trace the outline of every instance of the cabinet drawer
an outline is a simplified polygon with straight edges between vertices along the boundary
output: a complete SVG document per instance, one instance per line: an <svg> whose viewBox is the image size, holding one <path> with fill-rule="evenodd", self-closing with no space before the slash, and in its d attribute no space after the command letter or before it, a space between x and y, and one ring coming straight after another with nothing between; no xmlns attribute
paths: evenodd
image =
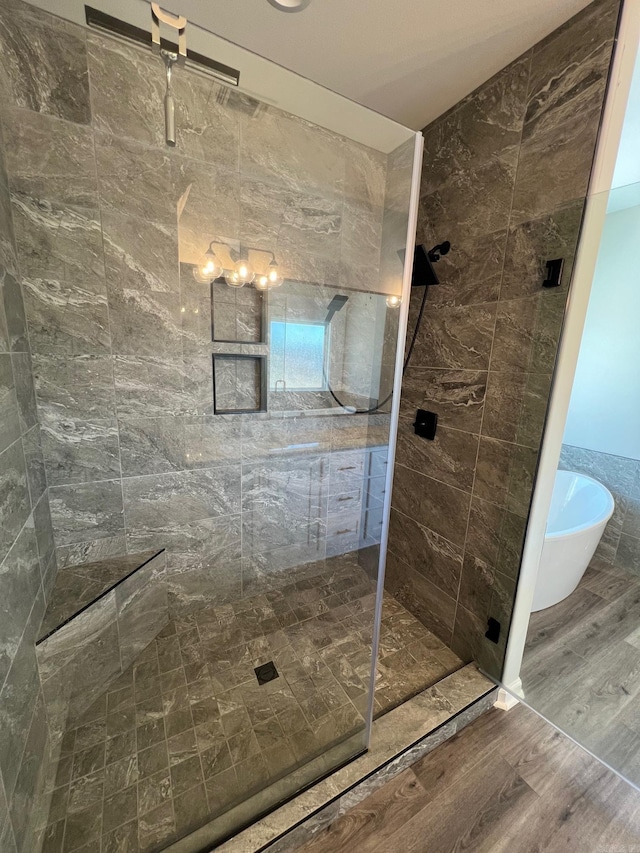
<svg viewBox="0 0 640 853"><path fill-rule="evenodd" d="M330 494L334 495L360 488L365 477L365 466L366 456L364 452L333 454L330 460Z"/></svg>
<svg viewBox="0 0 640 853"><path fill-rule="evenodd" d="M339 515L328 517L327 525L326 552L327 556L333 556L359 549L360 541L361 513L345 513Z"/></svg>
<svg viewBox="0 0 640 853"><path fill-rule="evenodd" d="M364 515L363 536L365 540L373 540L379 542L382 534L383 514L383 506L366 509Z"/></svg>
<svg viewBox="0 0 640 853"><path fill-rule="evenodd" d="M370 455L369 476L371 477L386 476L388 465L388 450L372 451Z"/></svg>
<svg viewBox="0 0 640 853"><path fill-rule="evenodd" d="M368 481L367 500L367 506L369 506L373 503L385 501L384 500L386 489L386 477L377 477L376 478L372 478Z"/></svg>
<svg viewBox="0 0 640 853"><path fill-rule="evenodd" d="M344 512L351 513L358 512L362 504L362 489L358 489L339 493L334 495L330 495L328 499L328 514L333 515Z"/></svg>

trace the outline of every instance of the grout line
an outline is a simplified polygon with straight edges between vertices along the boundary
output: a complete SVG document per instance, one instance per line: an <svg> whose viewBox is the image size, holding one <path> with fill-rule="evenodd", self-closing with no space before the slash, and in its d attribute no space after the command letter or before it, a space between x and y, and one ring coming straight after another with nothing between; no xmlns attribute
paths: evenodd
<svg viewBox="0 0 640 853"><path fill-rule="evenodd" d="M452 642L453 644L458 613L460 594L464 571L464 563L467 553L467 546L471 515L471 507L475 494L478 464L482 444L484 423L487 405L487 393L489 386L496 334L499 307L501 303L501 297L507 254L509 248L510 230L523 141L527 105L529 101L533 58L533 51L530 49L525 95L518 147L518 155L515 166L509 211L507 222L500 278L500 289L496 305L490 351L487 366L487 384L484 403L480 419L478 448L476 457L472 487L472 500L470 504L466 530L463 547L463 567L460 575L452 632ZM490 601L490 606L493 599L493 590Z"/></svg>
<svg viewBox="0 0 640 853"><path fill-rule="evenodd" d="M356 607L358 599L353 599L347 606L351 614L350 618L354 618L354 630L356 634L359 632L358 623L359 625L358 618L364 618L368 619L374 612L369 610L363 612L364 616L357 611ZM360 712L358 711L350 697L346 693L346 701L345 705L340 707L351 707L359 714ZM135 713L136 704L135 701L135 678L132 671L132 680L131 684L133 693L133 713ZM196 628L198 639L198 643L202 644L202 636L199 624L196 619L193 626ZM157 664L159 673L159 653L158 640L155 641L155 660ZM164 742L167 749L167 757L168 755L168 735L165 729L164 736ZM184 664L182 660L182 655L180 652L181 662L180 666L174 667L174 671L179 669L184 670ZM355 582L354 586L358 586L361 579L359 571L356 578L354 576ZM180 642L179 638L182 632L180 632L175 635L177 647L180 648ZM135 726L136 730L135 734L136 736L136 753L138 752L137 747L137 718ZM161 681L159 687L161 696L169 691L162 691ZM73 754L82 750L77 749L77 742L74 746ZM103 804L106 800L106 788L103 792ZM256 601L263 597L262 595L256 595L255 597ZM279 716L275 713L271 716L279 720ZM191 728L195 729L193 717L191 721L192 725ZM108 708L105 708L105 720L108 716L107 712ZM328 717L330 718L332 711L328 708ZM109 739L105 734L105 746ZM303 622L298 624L304 625L304 623L310 620L303 620ZM248 644L252 642L249 639L244 641ZM200 765L203 770L202 761L200 757ZM289 683L285 676L285 684ZM340 684L340 680L336 679L337 684ZM168 767L168 772L170 776L170 767ZM427 629L425 629L425 634L428 634ZM349 574L345 574L345 580L348 575ZM105 769L106 767L106 758L105 756ZM230 766L235 767L235 763ZM418 621L412 618L412 621ZM398 605L401 609L402 611L401 605ZM219 621L218 625L222 625ZM281 628L278 630L286 630ZM204 778L204 770L203 772L203 780ZM309 617L312 619L315 617ZM278 654L275 651L274 654ZM133 667L136 664L132 664ZM201 755L200 751L198 755ZM276 781L275 777L273 781ZM174 815L175 817L175 810Z"/></svg>

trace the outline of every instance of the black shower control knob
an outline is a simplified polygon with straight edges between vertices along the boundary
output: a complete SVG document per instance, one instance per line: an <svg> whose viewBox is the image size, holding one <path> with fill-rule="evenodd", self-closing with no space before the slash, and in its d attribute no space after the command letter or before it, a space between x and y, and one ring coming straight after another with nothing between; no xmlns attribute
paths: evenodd
<svg viewBox="0 0 640 853"><path fill-rule="evenodd" d="M416 419L414 424L415 433L419 436L430 440L434 440L436 434L438 419L438 414L429 411L418 409L416 415Z"/></svg>
<svg viewBox="0 0 640 853"><path fill-rule="evenodd" d="M559 287L561 284L564 265L564 259L561 258L546 261L546 278L543 282L543 287L548 288Z"/></svg>

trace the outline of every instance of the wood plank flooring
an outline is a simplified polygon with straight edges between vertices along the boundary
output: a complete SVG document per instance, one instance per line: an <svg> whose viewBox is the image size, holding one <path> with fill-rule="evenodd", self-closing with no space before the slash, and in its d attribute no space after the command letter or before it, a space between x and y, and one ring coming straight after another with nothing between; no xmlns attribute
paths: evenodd
<svg viewBox="0 0 640 853"><path fill-rule="evenodd" d="M572 595L554 607L532 614L521 676L526 702L640 787L640 578L595 558L580 585Z"/></svg>
<svg viewBox="0 0 640 853"><path fill-rule="evenodd" d="M371 795L299 849L298 853L448 853L455 851L476 851L480 853L612 853L637 853L640 849L640 793L522 705L508 712L492 710Z"/></svg>

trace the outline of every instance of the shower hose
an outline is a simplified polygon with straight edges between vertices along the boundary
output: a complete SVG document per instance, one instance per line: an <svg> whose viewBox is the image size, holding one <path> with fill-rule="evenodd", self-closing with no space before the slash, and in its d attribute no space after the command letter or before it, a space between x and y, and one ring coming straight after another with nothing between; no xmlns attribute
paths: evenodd
<svg viewBox="0 0 640 853"><path fill-rule="evenodd" d="M378 401L373 407L366 409L357 409L353 407L345 405L337 396L331 386L326 372L326 368L323 367L324 378L330 393L335 402L351 414L369 414L377 412L390 400L393 395L393 389L382 401ZM424 291L418 315L408 350L403 365L403 376L406 371L410 361L424 313L428 289L428 285L424 285Z"/></svg>

